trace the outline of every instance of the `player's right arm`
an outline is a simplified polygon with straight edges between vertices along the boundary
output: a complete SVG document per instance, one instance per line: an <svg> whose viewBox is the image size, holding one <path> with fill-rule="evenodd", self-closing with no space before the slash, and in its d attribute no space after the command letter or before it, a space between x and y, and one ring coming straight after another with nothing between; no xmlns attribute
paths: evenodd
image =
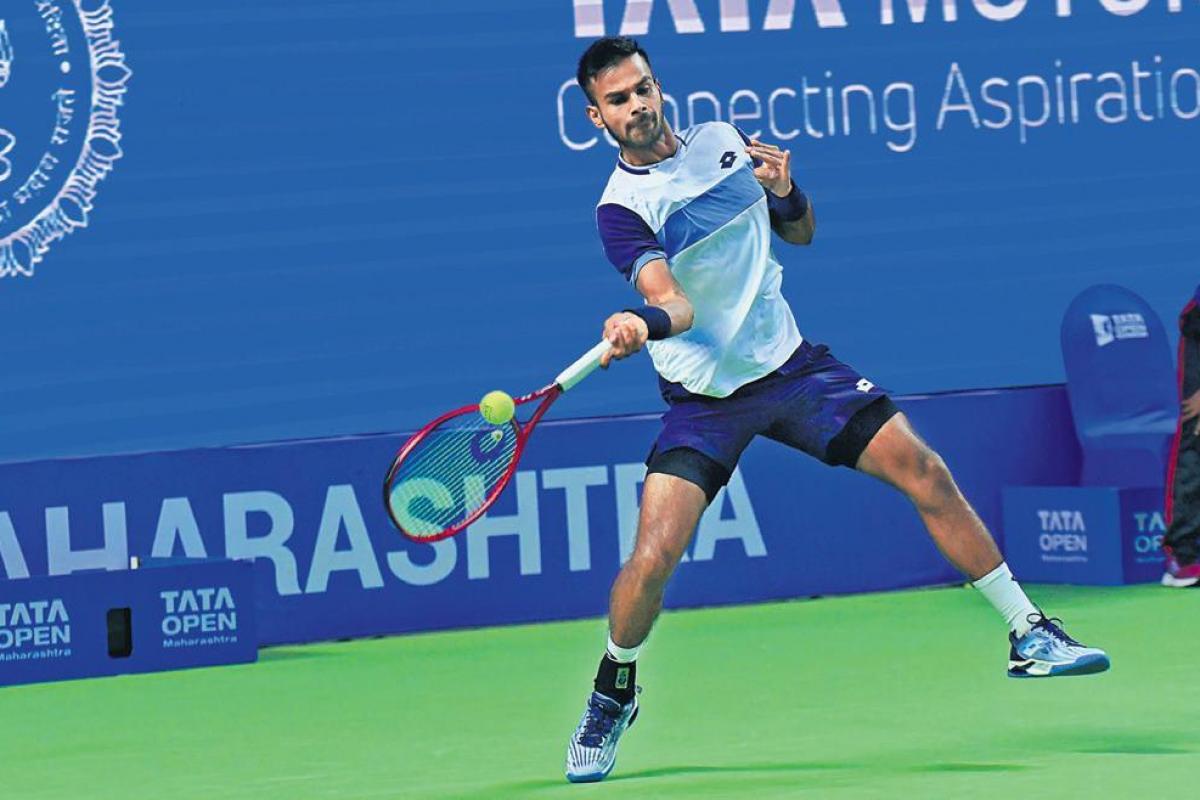
<svg viewBox="0 0 1200 800"><path fill-rule="evenodd" d="M602 203L597 209L597 226L606 255L615 268L630 281L647 303L635 312L623 311L612 315L605 321L603 335L612 345L612 349L601 358L601 366L606 367L613 358L624 358L640 350L650 338L659 339L683 333L693 325L693 309L683 290L671 275L664 248L643 217L632 209L619 203Z"/></svg>
<svg viewBox="0 0 1200 800"><path fill-rule="evenodd" d="M653 259L642 266L636 278L636 288L646 301L645 309L653 313L655 308L664 312L670 319L669 337L680 334L692 328L694 317L693 308L685 293L671 273L667 262L663 259ZM612 358L621 359L639 351L650 337L650 329L646 320L634 313L623 311L612 315L605 321L603 335L613 348L601 358L601 367L607 367Z"/></svg>

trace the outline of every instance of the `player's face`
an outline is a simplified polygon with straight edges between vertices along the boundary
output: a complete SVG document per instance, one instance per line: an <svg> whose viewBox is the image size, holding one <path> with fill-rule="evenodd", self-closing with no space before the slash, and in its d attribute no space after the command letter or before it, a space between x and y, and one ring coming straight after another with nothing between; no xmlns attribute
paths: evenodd
<svg viewBox="0 0 1200 800"><path fill-rule="evenodd" d="M602 72L592 81L591 92L595 105L588 105L588 115L597 128L606 128L612 137L624 148L648 148L663 136L662 92L645 60L639 55L633 55Z"/></svg>

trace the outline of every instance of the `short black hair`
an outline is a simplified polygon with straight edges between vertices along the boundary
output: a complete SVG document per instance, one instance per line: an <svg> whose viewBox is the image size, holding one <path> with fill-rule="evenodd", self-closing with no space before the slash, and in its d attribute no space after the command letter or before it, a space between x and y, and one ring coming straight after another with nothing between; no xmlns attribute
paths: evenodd
<svg viewBox="0 0 1200 800"><path fill-rule="evenodd" d="M593 42L581 56L578 64L577 75L578 84L592 102L595 103L588 86L598 74L625 59L639 54L650 66L650 60L647 54L637 41L631 38L618 36L600 38Z"/></svg>

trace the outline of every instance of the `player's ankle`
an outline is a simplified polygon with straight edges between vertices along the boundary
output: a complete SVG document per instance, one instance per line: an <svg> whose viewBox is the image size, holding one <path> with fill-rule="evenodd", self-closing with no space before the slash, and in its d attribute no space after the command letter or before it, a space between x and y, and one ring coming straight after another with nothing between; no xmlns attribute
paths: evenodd
<svg viewBox="0 0 1200 800"><path fill-rule="evenodd" d="M1032 624L1029 617L1040 613L1037 608L1028 598L1005 562L1001 562L996 568L973 582L973 586L981 592L1006 621L1011 632L1019 638L1029 631Z"/></svg>
<svg viewBox="0 0 1200 800"><path fill-rule="evenodd" d="M607 655L614 661L618 663L629 663L635 661L639 655L642 644L631 647L624 647L616 643L610 634L607 640L606 649Z"/></svg>
<svg viewBox="0 0 1200 800"><path fill-rule="evenodd" d="M594 683L594 690L624 705L633 700L635 694L636 668L636 660L623 663L618 662L606 653L599 665Z"/></svg>

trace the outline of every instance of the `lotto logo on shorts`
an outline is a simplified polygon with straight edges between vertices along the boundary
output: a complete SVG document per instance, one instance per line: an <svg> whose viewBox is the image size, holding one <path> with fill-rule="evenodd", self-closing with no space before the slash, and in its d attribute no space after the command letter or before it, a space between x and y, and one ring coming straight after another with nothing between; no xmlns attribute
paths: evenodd
<svg viewBox="0 0 1200 800"><path fill-rule="evenodd" d="M868 393L876 386L870 381L864 378L857 381L856 388L859 392Z"/></svg>

